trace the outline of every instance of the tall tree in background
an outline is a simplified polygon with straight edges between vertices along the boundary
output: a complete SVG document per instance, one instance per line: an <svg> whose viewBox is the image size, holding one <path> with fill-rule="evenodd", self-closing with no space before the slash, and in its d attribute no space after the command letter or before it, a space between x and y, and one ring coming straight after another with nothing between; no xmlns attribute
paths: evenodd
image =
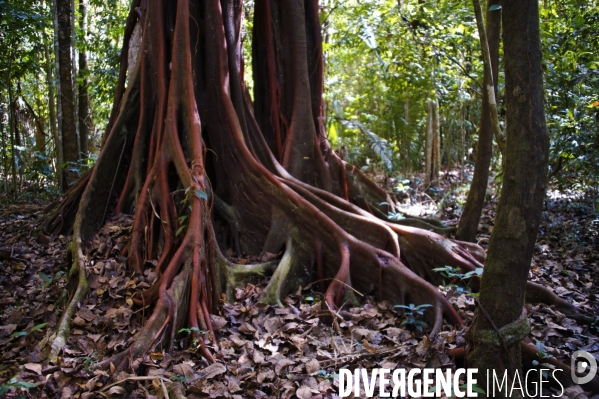
<svg viewBox="0 0 599 399"><path fill-rule="evenodd" d="M59 132L61 136L63 161L65 163L74 163L79 159L78 148L78 142L75 115L75 101L72 75L73 71L72 66L71 4L71 0L55 0L55 16L57 28L58 54L57 53L58 72L57 76L59 81L57 85L57 91L59 106ZM62 172L61 186L64 191L74 182L76 175L69 167L61 168Z"/></svg>
<svg viewBox="0 0 599 399"><path fill-rule="evenodd" d="M494 129L490 107L496 107L495 101L490 105L489 100L489 87L491 85L496 99L497 87L500 34L501 12L499 6L500 0L487 0L486 25L485 29L488 46L490 65L484 65L485 69L491 68L491 72L485 70L483 80L481 120L476 151L475 168L467 199L460 220L456 236L459 240L470 241L475 241L481 213L483 208L488 184L489 172L492 154ZM481 46L486 46L483 42L483 35L479 35L481 39ZM488 76L492 76L492 82L489 81ZM475 4L480 0L474 0ZM477 23L482 24L482 20Z"/></svg>
<svg viewBox="0 0 599 399"><path fill-rule="evenodd" d="M441 146L439 108L438 100L427 100L427 115L425 147L425 185L428 186L437 184L439 177L441 162Z"/></svg>
<svg viewBox="0 0 599 399"><path fill-rule="evenodd" d="M476 319L470 331L469 367L476 367L487 372L491 368L501 373L507 369L511 377L521 365L520 341L530 332L524 308L525 289L542 210L547 172L549 141L543 106L543 89L538 4L537 0L504 0L502 25L505 60L507 119L507 141L504 180L494 228L490 239L484 273L482 277L479 306Z"/></svg>
<svg viewBox="0 0 599 399"><path fill-rule="evenodd" d="M79 141L80 155L83 159L88 156L88 142L89 132L92 125L91 120L91 116L89 110L88 87L88 72L87 53L86 49L87 43L86 39L87 31L87 11L86 0L79 0L79 27L81 36L79 54L79 66L78 71L79 75L78 82L78 113L79 135Z"/></svg>

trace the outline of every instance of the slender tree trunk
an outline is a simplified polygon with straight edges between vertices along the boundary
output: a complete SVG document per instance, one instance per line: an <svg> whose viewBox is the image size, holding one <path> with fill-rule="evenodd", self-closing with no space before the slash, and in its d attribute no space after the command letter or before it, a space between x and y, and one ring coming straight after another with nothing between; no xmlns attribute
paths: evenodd
<svg viewBox="0 0 599 399"><path fill-rule="evenodd" d="M521 366L520 340L527 335L530 329L523 307L526 286L535 240L537 235L545 192L549 143L543 105L543 84L542 80L538 4L537 0L503 0L503 34L505 61L507 117L507 142L504 181L494 228L490 240L484 273L482 277L479 307L476 319L469 332L470 348L468 355L469 367L477 367L483 374L492 368L501 373L507 369L511 377ZM502 337L496 336L495 327L499 329Z"/></svg>
<svg viewBox="0 0 599 399"><path fill-rule="evenodd" d="M77 145L77 159L79 159L81 152L80 143L79 124L78 105L79 101L78 96L78 51L76 45L77 41L77 37L76 33L77 29L76 5L75 0L71 0L70 8L71 12L70 16L71 28L71 71L73 90L73 103L75 126Z"/></svg>
<svg viewBox="0 0 599 399"><path fill-rule="evenodd" d="M52 67L49 46L46 36L44 39L44 46L46 61L45 65L46 69L46 75L48 90L49 123L54 146L55 163L56 167L55 172L58 177L57 182L60 188L61 177L60 179L59 166L62 162L62 149L58 135L55 98L54 87L52 75Z"/></svg>
<svg viewBox="0 0 599 399"><path fill-rule="evenodd" d="M85 0L79 0L79 27L82 33L82 40L83 46L79 52L79 73L81 77L78 81L78 112L80 153L82 158L88 157L88 138L91 125L91 116L89 111L88 90L88 77L87 79L88 70L86 48L87 18L87 8Z"/></svg>
<svg viewBox="0 0 599 399"><path fill-rule="evenodd" d="M58 75L60 78L60 85L58 89L60 108L62 115L58 118L61 122L60 130L61 131L64 162L75 163L78 159L78 143L76 127L74 95L72 78L71 39L71 0L56 0L56 15L58 26L58 62L59 66ZM73 183L77 176L67 167L62 170L62 187L64 191Z"/></svg>
<svg viewBox="0 0 599 399"><path fill-rule="evenodd" d="M54 81L56 90L56 126L57 130L55 138L56 140L55 145L58 150L56 153L56 174L58 185L60 192L66 192L67 188L64 184L64 174L63 170L64 160L62 129L63 122L62 119L62 103L60 99L61 94L59 52L59 45L58 41L59 31L57 7L56 0L51 0L50 6L51 5L53 12L53 21L54 33L53 38L54 64L54 68L56 72Z"/></svg>
<svg viewBox="0 0 599 399"><path fill-rule="evenodd" d="M427 104L427 120L425 134L425 185L427 186L431 183L432 165L432 156L433 134L432 125L433 105L432 101L428 100L426 106Z"/></svg>
<svg viewBox="0 0 599 399"><path fill-rule="evenodd" d="M3 181L3 186L4 192L8 192L8 177L10 173L11 168L9 162L9 157L7 152L9 139L6 134L5 127L5 123L0 123L0 129L1 141L0 143L2 151L2 163L4 180ZM4 121L6 117L4 111L5 107L0 107L0 120ZM4 97L2 93L0 93L0 102L4 102Z"/></svg>
<svg viewBox="0 0 599 399"><path fill-rule="evenodd" d="M432 100L427 102L427 121L426 130L425 153L425 183L428 187L429 184L436 184L439 176L440 162L440 138L439 119L438 104L437 100Z"/></svg>
<svg viewBox="0 0 599 399"><path fill-rule="evenodd" d="M41 153L43 153L45 149L45 138L46 134L44 131L44 122L29 103L23 98L26 107L30 115L30 117L33 121L35 126L34 134L35 140L35 150ZM40 107L39 98L36 97L36 108L38 109L38 113Z"/></svg>
<svg viewBox="0 0 599 399"><path fill-rule="evenodd" d="M460 221L456 236L459 240L475 242L480 217L484 204L488 182L490 164L492 155L493 131L489 101L489 91L484 89L482 95L481 125L476 153L475 169L468 196ZM488 82L487 73L483 80L483 88L486 88L493 84L492 90L496 93L497 87L500 32L501 10L487 11L486 28L492 76L492 82ZM494 4L499 4L499 0L487 0L487 10Z"/></svg>
<svg viewBox="0 0 599 399"><path fill-rule="evenodd" d="M440 122L439 103L436 99L433 104L434 107L433 118L433 173L430 179L436 184L438 181L440 172L441 164L441 128Z"/></svg>
<svg viewBox="0 0 599 399"><path fill-rule="evenodd" d="M9 125L10 133L11 153L12 165L11 163L12 175L13 194L16 195L18 189L17 182L17 151L15 147L17 144L18 137L16 116L14 100L13 96L11 79L12 59L12 52L10 49L9 51L8 68L7 75L9 102Z"/></svg>

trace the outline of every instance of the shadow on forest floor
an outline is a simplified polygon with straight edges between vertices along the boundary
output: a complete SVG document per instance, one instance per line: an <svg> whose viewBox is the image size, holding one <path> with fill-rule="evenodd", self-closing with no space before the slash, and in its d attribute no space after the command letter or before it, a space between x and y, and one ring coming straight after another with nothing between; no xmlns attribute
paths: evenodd
<svg viewBox="0 0 599 399"><path fill-rule="evenodd" d="M0 207L0 386L13 387L9 396L19 392L21 386L26 397L149 397L162 394L163 386L178 386L188 397L237 398L334 398L339 388L336 376L340 368L450 367L456 363L444 351L464 344L464 330L448 326L432 341L418 329L423 325L414 317L400 316L390 303L378 303L366 292L363 307L345 307L342 311L346 321L332 325L322 320L326 313L318 287L308 287L288 297L281 308L258 304L257 300L265 282L238 290L212 319L218 343L211 342L218 363L209 366L199 355L187 329L176 334L175 352L168 354L158 345L139 366L137 374L151 378L135 380L125 373L115 376L116 385L103 385L111 371L94 370L94 364L125 348L150 312L133 306L131 298L136 289L147 287L157 276L149 272L143 277L135 276L123 267L125 259L119 255L127 242L132 220L127 214L112 218L94 238L89 253L88 277L91 291L72 322L72 334L57 365L49 365L44 362L47 355L46 345L66 302L66 247L70 237L34 237L35 226L43 214L43 205L18 204ZM549 190L530 274L531 280L553 288L556 293L595 314L599 314L599 281L598 258L599 220L592 203L580 192L559 193ZM569 362L569 355L576 350L586 350L599 359L599 325L583 326L545 305L527 305L532 329L530 337L545 354ZM457 224L460 197L450 190L457 182L446 174L449 183L432 192L404 185L407 195L399 195L400 208L406 212L439 212L443 220ZM441 287L465 321L472 321L475 300L466 287ZM493 195L486 204L479 228L478 242L485 247L492 231L497 197ZM582 392L570 389L566 394L573 398ZM389 188L396 186L397 181L385 181ZM550 387L544 395L560 392Z"/></svg>

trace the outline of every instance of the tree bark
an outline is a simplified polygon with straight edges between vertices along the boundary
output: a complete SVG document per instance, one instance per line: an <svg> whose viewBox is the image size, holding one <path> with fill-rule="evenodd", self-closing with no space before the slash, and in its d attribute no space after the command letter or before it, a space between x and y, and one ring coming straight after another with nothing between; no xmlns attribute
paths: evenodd
<svg viewBox="0 0 599 399"><path fill-rule="evenodd" d="M438 182L440 167L440 126L438 104L438 100L431 100L427 102L427 121L426 130L425 153L425 185L434 185Z"/></svg>
<svg viewBox="0 0 599 399"><path fill-rule="evenodd" d="M78 160L78 142L76 126L74 95L72 73L72 59L71 55L72 51L71 34L71 0L56 0L55 7L58 29L57 33L58 37L58 63L59 67L58 74L60 81L58 92L61 114L60 125L64 163L76 163ZM62 168L62 187L64 191L74 182L77 177L77 173L72 171L69 167Z"/></svg>
<svg viewBox="0 0 599 399"><path fill-rule="evenodd" d="M540 220L545 189L549 143L543 107L543 90L539 28L538 2L534 0L504 0L503 5L503 35L505 63L507 116L507 142L504 181L494 228L490 239L487 259L481 283L480 300L476 318L469 332L470 349L468 355L468 367L476 367L484 374L492 368L501 373L507 369L511 377L521 366L520 340L529 333L526 316L522 317L526 283ZM500 331L513 330L510 339L496 336L495 327Z"/></svg>
<svg viewBox="0 0 599 399"><path fill-rule="evenodd" d="M58 135L56 109L55 93L52 75L52 65L49 47L46 36L44 36L44 46L46 61L45 65L46 71L46 81L48 89L49 120L50 130L53 138L54 148L55 171L57 178L57 185L60 190L61 175L59 172L59 165L63 162L62 149Z"/></svg>
<svg viewBox="0 0 599 399"><path fill-rule="evenodd" d="M18 150L14 147L18 145L19 137L16 117L14 96L12 90L11 74L12 70L12 49L9 49L8 64L7 76L9 101L9 125L10 133L11 155L11 161L13 193L15 196L18 190L17 167L17 158Z"/></svg>
<svg viewBox="0 0 599 399"><path fill-rule="evenodd" d="M80 79L78 79L78 112L79 134L79 140L80 154L82 158L87 158L88 154L88 137L92 125L91 116L89 110L88 87L88 68L86 46L87 22L87 8L85 0L79 0L79 27L81 31L83 46L79 52L79 70Z"/></svg>
<svg viewBox="0 0 599 399"><path fill-rule="evenodd" d="M477 147L474 173L467 199L455 237L460 240L474 242L477 234L480 217L484 204L488 182L490 164L492 155L493 131L489 101L489 93L488 89L483 89L482 94L481 125ZM492 81L492 88L495 94L497 89L501 10L487 11L486 13L486 35L488 43ZM491 84L486 74L484 74L483 83L483 88L488 88ZM487 0L487 10L494 4L500 4L499 0ZM488 68L485 62L484 68Z"/></svg>

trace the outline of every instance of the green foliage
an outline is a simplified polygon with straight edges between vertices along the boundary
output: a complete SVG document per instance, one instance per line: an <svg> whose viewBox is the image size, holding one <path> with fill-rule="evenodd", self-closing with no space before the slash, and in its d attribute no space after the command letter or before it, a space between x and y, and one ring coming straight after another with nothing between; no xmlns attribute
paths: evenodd
<svg viewBox="0 0 599 399"><path fill-rule="evenodd" d="M461 273L459 268L455 268L451 266L443 266L445 267L435 268L431 270L441 274L444 278L451 279L458 278L456 279L464 280L469 279L476 276L482 276L484 268L476 268L476 270L467 272L465 273Z"/></svg>
<svg viewBox="0 0 599 399"><path fill-rule="evenodd" d="M0 0L0 40L3 44L3 52L0 58L0 178L4 179L4 190L12 184L12 166L16 166L19 184L17 189L35 193L44 192L52 197L56 194L55 181L56 156L49 111L49 92L47 66L52 72L51 86L55 85L55 58L53 42L54 34L52 3L27 0L20 1ZM83 33L76 22L76 51L87 51L89 70L80 72L77 77L80 83L84 76L88 78L90 103L92 110L92 119L100 128L91 132L90 149L93 153L101 141L99 136L108 121L119 70L120 49L122 45L124 21L129 11L129 2L124 0L109 0L105 1L91 0L88 6L88 36ZM19 134L14 146L11 137L12 128L10 96L13 101L12 105L16 110L16 125ZM83 172L93 164L95 158L91 157L69 166ZM74 19L79 20L78 2ZM49 52L49 59L46 55L47 48Z"/></svg>
<svg viewBox="0 0 599 399"><path fill-rule="evenodd" d="M404 319L400 325L405 326L416 330L421 331L429 325L425 321L421 319L425 312L427 308L432 307L432 304L421 304L417 306L413 304L408 305L394 305L394 308L404 309Z"/></svg>
<svg viewBox="0 0 599 399"><path fill-rule="evenodd" d="M29 332L25 331L21 331L15 332L11 334L10 338L14 338L26 336L47 326L47 322L43 323L41 323L36 325L29 330Z"/></svg>
<svg viewBox="0 0 599 399"><path fill-rule="evenodd" d="M10 392L14 388L19 389L27 391L31 389L36 387L36 385L31 383L17 380L17 377L14 377L9 380L0 386L0 396L3 396ZM25 398L21 394L14 397L17 398Z"/></svg>
<svg viewBox="0 0 599 399"><path fill-rule="evenodd" d="M114 92L118 79L120 55L123 38L124 25L129 9L129 2L122 0L91 0L89 6L89 32L84 42L80 43L87 51L89 62L89 97L93 102L93 119L98 122L101 126L105 126L108 121L112 106Z"/></svg>
<svg viewBox="0 0 599 399"><path fill-rule="evenodd" d="M599 51L599 43L596 38L599 27L599 11L596 1L585 2L571 1L552 2L540 10L546 96L546 112L551 139L551 165L558 182L564 186L596 187L599 177L599 149L596 138L599 133L599 62L596 55Z"/></svg>
<svg viewBox="0 0 599 399"><path fill-rule="evenodd" d="M189 335L192 335L192 346L194 347L198 347L199 345L199 338L204 335L208 334L208 332L206 331L200 330L200 329L196 327L193 327L189 328L182 328L178 330L178 334L185 333Z"/></svg>
<svg viewBox="0 0 599 399"><path fill-rule="evenodd" d="M334 146L345 146L348 150L348 160L361 166L373 159L380 159L386 170L407 170L420 168L424 144L422 138L426 120L426 102L430 99L439 98L443 125L447 139L446 156L456 162L461 150L452 144L461 140L459 128L463 125L469 131L475 127L471 123L466 127L467 118L459 118L461 108L478 107L479 79L482 70L478 59L478 39L472 14L461 0L419 4L415 2L379 1L330 1L324 17L325 42L324 46L327 69L325 98L327 102L327 129Z"/></svg>
<svg viewBox="0 0 599 399"><path fill-rule="evenodd" d="M46 274L42 272L39 272L38 275L44 284L44 288L48 288L52 283L60 279L65 273L64 271L58 271L53 277Z"/></svg>

